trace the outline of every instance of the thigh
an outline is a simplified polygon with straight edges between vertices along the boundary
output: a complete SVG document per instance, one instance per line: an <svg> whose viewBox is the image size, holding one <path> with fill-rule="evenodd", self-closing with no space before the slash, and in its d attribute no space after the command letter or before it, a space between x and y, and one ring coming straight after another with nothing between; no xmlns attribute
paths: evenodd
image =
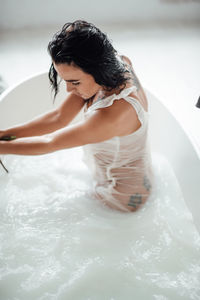
<svg viewBox="0 0 200 300"><path fill-rule="evenodd" d="M112 196L115 200L115 201L120 203L123 207L129 211L137 211L147 200L150 194L150 190L146 191L148 190L141 184L133 185L135 184L128 184L126 181L126 184L118 183L116 185L113 189L112 192Z"/></svg>

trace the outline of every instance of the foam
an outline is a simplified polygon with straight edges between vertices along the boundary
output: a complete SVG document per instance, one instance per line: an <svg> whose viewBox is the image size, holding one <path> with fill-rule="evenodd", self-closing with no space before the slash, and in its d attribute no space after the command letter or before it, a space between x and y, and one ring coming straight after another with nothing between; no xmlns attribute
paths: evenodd
<svg viewBox="0 0 200 300"><path fill-rule="evenodd" d="M156 185L149 200L142 209L134 213L124 213L112 210L91 197L92 185L92 178L86 166L82 160L82 147L77 147L42 156L4 156L3 161L11 173L6 174L4 170L0 171L0 299L30 299L46 300L57 299L95 300L110 299L119 300L130 299L151 300L200 299L200 237L194 225L191 214L185 203L172 167L166 159L157 153L153 153L153 166Z"/></svg>

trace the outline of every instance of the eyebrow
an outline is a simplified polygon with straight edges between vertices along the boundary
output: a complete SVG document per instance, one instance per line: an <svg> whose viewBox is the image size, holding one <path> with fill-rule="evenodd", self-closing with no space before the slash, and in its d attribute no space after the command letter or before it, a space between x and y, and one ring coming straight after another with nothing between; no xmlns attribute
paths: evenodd
<svg viewBox="0 0 200 300"><path fill-rule="evenodd" d="M72 79L70 80L64 80L67 82L74 82L79 81L81 80L76 80Z"/></svg>

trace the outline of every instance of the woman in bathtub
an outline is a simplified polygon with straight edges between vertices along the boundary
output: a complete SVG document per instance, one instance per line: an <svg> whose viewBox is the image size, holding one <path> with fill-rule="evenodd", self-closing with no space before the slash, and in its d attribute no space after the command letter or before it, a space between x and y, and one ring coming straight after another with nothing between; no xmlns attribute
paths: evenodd
<svg viewBox="0 0 200 300"><path fill-rule="evenodd" d="M150 195L152 182L151 159L148 142L148 103L143 89L133 69L132 63L128 57L119 54L113 47L107 36L92 24L81 20L70 23L66 23L60 31L54 35L48 46L48 50L52 59L52 63L49 72L49 78L56 95L58 91L58 79L64 80L66 84L67 96L64 102L56 109L38 117L27 123L0 131L0 147L0 154L35 155L40 155L68 148L82 146L84 151L84 161L91 170L95 182L94 195L106 205L111 208L126 212L135 211L143 205ZM68 125L83 107L84 113L84 120L73 125ZM4 140L11 135L17 138L9 141Z"/></svg>

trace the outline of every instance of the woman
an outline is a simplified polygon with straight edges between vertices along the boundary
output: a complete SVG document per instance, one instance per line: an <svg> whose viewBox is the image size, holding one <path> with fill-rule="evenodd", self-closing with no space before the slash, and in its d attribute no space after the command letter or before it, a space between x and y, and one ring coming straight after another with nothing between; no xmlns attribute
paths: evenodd
<svg viewBox="0 0 200 300"><path fill-rule="evenodd" d="M53 61L49 71L49 78L56 95L58 91L58 77L66 82L66 89L69 94L60 107L27 123L0 131L0 138L7 136L16 136L16 140L8 141L0 141L0 154L35 155L39 155L71 147L83 146L85 162L93 173L95 186L94 195L109 207L122 211L135 211L145 202L150 194L152 178L150 153L147 140L148 124L148 103L143 89L134 71L130 60L126 57L118 54L105 34L92 24L82 20L78 20L72 23L66 23L60 32L56 33L47 47ZM84 120L74 125L67 126L83 107L84 111Z"/></svg>

